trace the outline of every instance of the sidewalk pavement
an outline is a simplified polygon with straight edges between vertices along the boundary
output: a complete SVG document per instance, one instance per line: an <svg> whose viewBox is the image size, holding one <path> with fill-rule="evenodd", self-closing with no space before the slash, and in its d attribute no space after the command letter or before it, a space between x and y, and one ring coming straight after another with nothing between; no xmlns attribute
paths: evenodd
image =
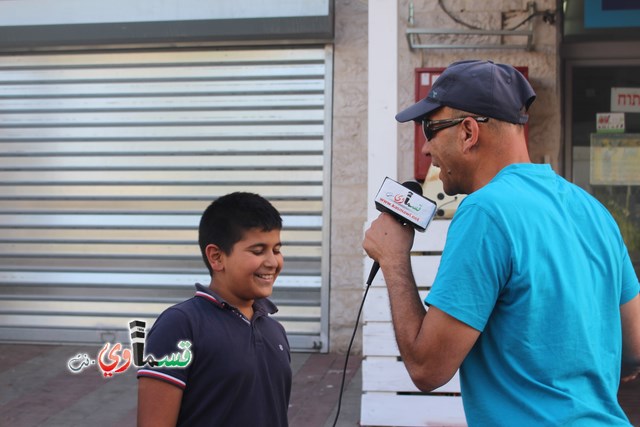
<svg viewBox="0 0 640 427"><path fill-rule="evenodd" d="M69 360L79 354L87 353L91 359L96 359L100 348L95 346L0 344L0 426L28 427L32 426L63 427L87 426L94 427L132 427L136 426L137 382L134 368L105 379L95 366L73 375L67 367ZM334 421L345 359L345 355L308 353L292 353L293 381L289 417L291 427L331 427ZM361 357L351 355L345 378L345 388L337 427L359 426L361 383Z"/></svg>
<svg viewBox="0 0 640 427"><path fill-rule="evenodd" d="M68 361L77 355L86 353L95 360L100 349L95 346L0 344L0 426L30 427L35 426L58 427L132 427L136 426L137 382L134 368L105 379L97 368L92 367L73 375L67 367ZM345 355L308 353L292 353L293 381L289 417L291 427L331 427L334 421L345 359ZM345 378L345 390L342 401L338 427L359 426L362 382L361 357L351 355ZM622 385L618 395L620 403L634 426L640 427L640 379L632 383Z"/></svg>

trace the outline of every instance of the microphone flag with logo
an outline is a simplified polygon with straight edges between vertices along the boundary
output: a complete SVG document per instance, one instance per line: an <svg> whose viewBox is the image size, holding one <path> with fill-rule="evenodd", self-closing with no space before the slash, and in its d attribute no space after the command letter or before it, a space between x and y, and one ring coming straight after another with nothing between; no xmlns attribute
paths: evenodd
<svg viewBox="0 0 640 427"><path fill-rule="evenodd" d="M422 188L418 182L414 181L407 181L401 184L387 177L386 177L375 198L375 206L378 211L389 213L397 220L404 225L409 225L420 232L424 232L435 215L437 207L436 203L429 199L422 196ZM366 284L370 285L379 269L379 263L374 261L368 278Z"/></svg>

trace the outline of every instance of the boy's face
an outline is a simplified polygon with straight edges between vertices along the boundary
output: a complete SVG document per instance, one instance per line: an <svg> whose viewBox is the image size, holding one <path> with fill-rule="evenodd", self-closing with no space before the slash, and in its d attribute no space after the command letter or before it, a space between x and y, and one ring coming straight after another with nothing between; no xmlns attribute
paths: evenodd
<svg viewBox="0 0 640 427"><path fill-rule="evenodd" d="M259 298L267 297L271 295L274 283L283 266L283 256L281 250L280 230L264 231L256 228L245 231L243 238L234 244L230 254L221 253L220 258L221 270L214 273L214 290L232 305L240 306L249 301Z"/></svg>

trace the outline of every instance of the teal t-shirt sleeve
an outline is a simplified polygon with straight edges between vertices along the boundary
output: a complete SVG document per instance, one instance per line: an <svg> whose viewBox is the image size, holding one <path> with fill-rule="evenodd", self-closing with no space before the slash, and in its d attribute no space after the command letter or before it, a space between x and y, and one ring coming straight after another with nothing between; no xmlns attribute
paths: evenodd
<svg viewBox="0 0 640 427"><path fill-rule="evenodd" d="M623 286L622 288L620 305L622 305L634 298L640 291L640 285L629 256L628 251L625 246L622 264L622 272Z"/></svg>
<svg viewBox="0 0 640 427"><path fill-rule="evenodd" d="M445 247L433 286L425 301L475 329L482 332L494 307L503 286L507 283L511 270L511 253L512 247L505 231L499 228L494 220L481 208L473 204L463 204L456 213L448 231Z"/></svg>

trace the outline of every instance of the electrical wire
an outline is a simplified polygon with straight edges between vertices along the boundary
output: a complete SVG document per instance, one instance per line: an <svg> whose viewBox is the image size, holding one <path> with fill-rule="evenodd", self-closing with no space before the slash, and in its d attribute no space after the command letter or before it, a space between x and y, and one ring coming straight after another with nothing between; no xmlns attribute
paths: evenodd
<svg viewBox="0 0 640 427"><path fill-rule="evenodd" d="M455 22L464 26L471 29L482 30L484 30L484 28L479 27L461 20L457 17L445 7L443 0L438 0L438 4L443 11Z"/></svg>
<svg viewBox="0 0 640 427"><path fill-rule="evenodd" d="M546 10L532 13L519 23L511 28L507 28L506 31L512 31L520 27L529 21L533 18L537 16L543 16L543 21L551 24L555 24L555 17L556 11ZM450 18L455 22L468 28L478 30L487 30L464 21L457 17L452 12L448 10L444 4L444 0L438 0L438 4L440 7L447 15Z"/></svg>
<svg viewBox="0 0 640 427"><path fill-rule="evenodd" d="M555 17L556 11L547 10L535 12L530 15L518 24L508 29L509 31L514 30L520 27L533 18L537 16L543 16L543 21L552 25L555 23Z"/></svg>

